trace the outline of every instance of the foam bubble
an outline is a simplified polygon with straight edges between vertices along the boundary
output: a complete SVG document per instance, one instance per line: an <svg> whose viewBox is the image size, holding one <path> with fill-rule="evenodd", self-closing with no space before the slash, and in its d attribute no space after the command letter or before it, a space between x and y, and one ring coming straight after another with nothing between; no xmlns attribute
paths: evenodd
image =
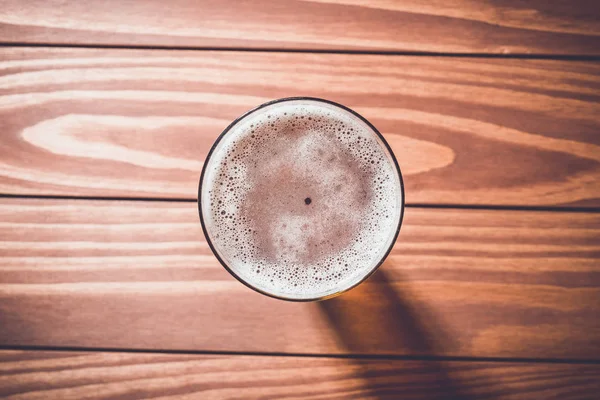
<svg viewBox="0 0 600 400"><path fill-rule="evenodd" d="M218 255L236 275L261 290L285 298L308 299L326 296L352 286L364 278L379 262L394 240L402 213L401 182L391 155L380 139L367 124L355 115L335 105L314 100L303 99L278 102L258 109L236 123L216 145L206 165L201 190L202 213L207 233Z"/></svg>

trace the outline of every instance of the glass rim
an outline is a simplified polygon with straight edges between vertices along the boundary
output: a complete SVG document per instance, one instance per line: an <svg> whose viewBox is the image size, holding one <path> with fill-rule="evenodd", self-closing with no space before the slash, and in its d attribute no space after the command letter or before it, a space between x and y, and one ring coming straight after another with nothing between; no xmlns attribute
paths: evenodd
<svg viewBox="0 0 600 400"><path fill-rule="evenodd" d="M276 299L294 302L312 302L326 300L340 295L356 287L365 281L378 270L380 266L384 263L394 246L398 237L403 221L405 206L405 196L403 176L396 158L391 148L384 137L374 125L361 115L348 107L336 102L320 98L305 96L297 97L285 97L269 101L251 109L238 117L227 126L216 139L212 145L204 161L199 181L197 203L199 215L203 233L210 248L213 254L222 266L237 280L249 288L263 295ZM327 295L308 298L299 298L287 297L268 292L261 289L248 282L233 271L221 257L212 242L205 223L202 210L202 192L203 182L208 164L213 153L221 141L236 124L257 111L269 106L280 103L291 101L301 101L305 100L324 103L340 108L352 114L368 126L376 135L388 152L391 158L400 182L401 200L400 214L397 226L390 244L374 267L359 280L347 288L341 289Z"/></svg>

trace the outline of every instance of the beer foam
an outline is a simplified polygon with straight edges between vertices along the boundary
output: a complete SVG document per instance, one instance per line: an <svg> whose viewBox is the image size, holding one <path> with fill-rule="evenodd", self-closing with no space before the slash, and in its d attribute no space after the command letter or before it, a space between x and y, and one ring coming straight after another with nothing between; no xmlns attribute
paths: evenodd
<svg viewBox="0 0 600 400"><path fill-rule="evenodd" d="M260 107L234 123L215 145L206 163L200 190L200 206L206 232L216 253L235 275L263 292L283 298L302 300L324 297L354 286L377 266L395 240L403 211L402 183L392 155L374 130L355 114L333 104L312 99L290 99Z"/></svg>

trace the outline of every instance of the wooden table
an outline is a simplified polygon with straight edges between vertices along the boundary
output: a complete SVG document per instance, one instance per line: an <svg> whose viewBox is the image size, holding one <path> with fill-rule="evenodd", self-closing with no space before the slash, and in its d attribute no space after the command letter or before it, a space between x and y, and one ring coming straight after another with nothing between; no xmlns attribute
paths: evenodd
<svg viewBox="0 0 600 400"><path fill-rule="evenodd" d="M0 13L0 327L0 395L15 399L178 398L222 399L475 398L564 399L597 398L600 386L600 9L595 1L435 1L339 0L226 2L181 0L117 1L1 0ZM394 250L379 272L361 286L338 298L320 303L300 304L277 301L252 292L228 275L212 255L201 232L195 201L201 163L216 136L235 117L266 100L297 95L324 97L352 107L381 129L397 156L405 177L407 207L404 225Z"/></svg>

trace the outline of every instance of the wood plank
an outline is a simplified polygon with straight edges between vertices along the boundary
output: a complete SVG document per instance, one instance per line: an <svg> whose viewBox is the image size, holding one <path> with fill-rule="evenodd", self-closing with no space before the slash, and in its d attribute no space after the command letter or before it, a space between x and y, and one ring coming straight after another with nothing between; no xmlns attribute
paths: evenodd
<svg viewBox="0 0 600 400"><path fill-rule="evenodd" d="M38 0L3 0L0 15L0 40L9 43L51 43L60 44L240 47L280 49L317 49L483 53L600 54L600 13L595 0L552 1L534 0L524 2L505 0L490 2L463 0L424 2L417 0L298 0L282 2L263 0L231 3L212 0L173 0L166 8L163 2L152 0L142 2Z"/></svg>
<svg viewBox="0 0 600 400"><path fill-rule="evenodd" d="M125 196L195 198L202 161L215 138L233 119L254 106L274 98L301 95L329 98L358 110L383 132L399 159L405 177L407 203L600 207L600 64L583 62L348 55L97 50L25 49L3 48L0 65L0 193L47 195Z"/></svg>
<svg viewBox="0 0 600 400"><path fill-rule="evenodd" d="M600 365L585 365L526 363L459 362L354 359L337 359L302 357L236 356L145 354L86 352L12 351L0 351L0 396L12 399L85 399L125 398L180 399L263 399L267 398L288 399L429 399L436 398L536 399L543 398L579 399L592 398L600 389Z"/></svg>
<svg viewBox="0 0 600 400"><path fill-rule="evenodd" d="M0 210L0 345L25 345L307 353L397 354L600 359L600 214L436 209L408 209L398 242L381 269L365 283L338 298L318 303L289 303L257 294L232 278L213 257L202 235L195 203L1 199Z"/></svg>

